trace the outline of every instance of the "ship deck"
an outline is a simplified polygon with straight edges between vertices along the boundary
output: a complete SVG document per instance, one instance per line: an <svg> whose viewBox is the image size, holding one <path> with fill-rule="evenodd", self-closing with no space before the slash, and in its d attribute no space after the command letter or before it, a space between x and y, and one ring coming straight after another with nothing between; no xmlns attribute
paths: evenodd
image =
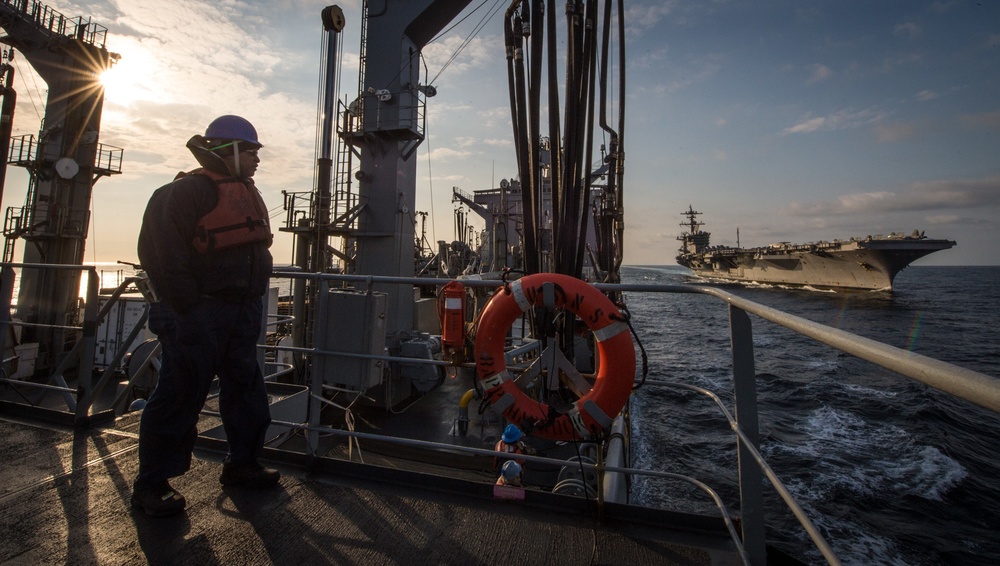
<svg viewBox="0 0 1000 566"><path fill-rule="evenodd" d="M634 520L623 520L611 505L604 520L599 520L593 502L546 493L530 494L524 502L491 499L492 485L451 480L445 484L411 470L404 473L414 485L391 481L394 470L348 463L304 467L278 464L284 476L276 489L255 492L221 487L218 482L222 454L200 442L191 471L171 483L188 499L187 511L175 517L152 519L129 506L131 483L137 468L137 414L133 412L101 427L75 429L0 415L0 456L4 463L0 472L1 562L15 564L219 564L323 564L500 564L739 564L731 543L719 532L665 528L670 517L632 513Z"/></svg>

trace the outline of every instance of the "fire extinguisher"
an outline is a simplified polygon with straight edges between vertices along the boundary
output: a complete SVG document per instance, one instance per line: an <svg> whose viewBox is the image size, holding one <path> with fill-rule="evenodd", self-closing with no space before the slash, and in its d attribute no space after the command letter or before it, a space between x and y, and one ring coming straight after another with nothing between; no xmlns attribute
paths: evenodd
<svg viewBox="0 0 1000 566"><path fill-rule="evenodd" d="M443 350L452 360L455 365L461 363L464 351L465 339L465 304L466 294L464 285L456 281L452 281L444 286L439 295L438 309L441 327L441 337Z"/></svg>

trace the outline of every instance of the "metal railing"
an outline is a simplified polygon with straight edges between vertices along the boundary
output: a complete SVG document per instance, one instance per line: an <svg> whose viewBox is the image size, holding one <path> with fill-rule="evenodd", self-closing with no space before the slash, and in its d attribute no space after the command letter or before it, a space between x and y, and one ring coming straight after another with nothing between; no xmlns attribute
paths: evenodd
<svg viewBox="0 0 1000 566"><path fill-rule="evenodd" d="M112 341L117 349L100 364L95 363L99 344L97 333L126 293L141 292L146 279L142 274L123 278L109 294L102 294L97 266L86 266L1 262L0 267L0 351L5 365L16 363L18 356L6 354L15 351L12 342L15 328L59 329L70 332L74 338L71 346L65 351L51 351L47 353L55 360L54 368L46 375L15 379L0 367L0 383L10 388L56 392L62 396L64 404L61 408L42 407L24 399L18 404L50 420L76 425L85 425L98 415L110 417L124 412L133 381L143 377L143 372L158 369L159 346L145 353L147 358L137 362L135 373L109 406L96 407L95 402L108 386L117 383L114 378L139 340L148 319L148 308L144 308L129 332ZM83 293L80 320L74 325L43 324L16 320L12 317L17 269L34 269L46 271L81 271L87 274L86 289ZM263 372L272 367L267 379L272 380L294 371L288 365L265 360L266 329L288 322L290 318L264 313L258 360Z"/></svg>
<svg viewBox="0 0 1000 566"><path fill-rule="evenodd" d="M32 379L38 376L27 375L17 380L3 372L0 382L15 390L40 390L61 393L65 408L43 407L24 399L24 403L14 403L28 408L30 413L44 415L46 419L71 424L88 424L95 415L94 402L108 385L144 329L148 314L144 309L127 336L123 336L112 356L102 367L95 363L99 342L97 333L129 288L142 278L126 277L110 295L100 295L100 277L95 266L80 266L56 264L0 263L0 351L7 352L14 348L10 342L15 328L59 329L70 332L74 337L72 344L66 351L46 350L54 367L40 379ZM17 275L16 269L34 269L46 271L81 271L87 274L86 289L82 297L81 316L77 324L62 325L27 322L13 319L11 315ZM14 362L18 356L14 356L4 362ZM104 411L109 417L113 416L113 411Z"/></svg>
<svg viewBox="0 0 1000 566"><path fill-rule="evenodd" d="M62 37L72 37L103 48L106 40L107 28L82 17L71 18L36 0L0 0L0 4L7 6L12 9L9 13L33 24L40 30L44 31L55 38Z"/></svg>
<svg viewBox="0 0 1000 566"><path fill-rule="evenodd" d="M765 476L829 564L840 564L839 559L760 453L754 346L750 314L902 375L1000 413L1000 379L894 347L786 313L711 287L670 285L595 284L597 288L605 292L703 294L720 300L728 304L733 367L735 417L713 392L684 384L647 381L647 383L694 390L711 398L729 422L736 436L740 495L741 537L734 536L734 544L744 561L751 564L766 564L766 548L763 494ZM277 272L276 276L317 280L321 294L338 285L355 285L362 288L388 283L419 286L444 285L452 280L352 275L327 275ZM319 457L319 435L340 435L351 438L366 438L370 435L323 426L318 419L324 390L321 377L310 382L310 405L306 423L281 423L306 432L309 457ZM631 475L681 479L694 484L715 499L723 519L730 528L728 513L711 488L689 477L657 471L594 464L590 465L600 475L617 472ZM371 435L386 443L417 444L429 448L475 454L497 454L491 451L416 440ZM320 359L335 356L381 359L390 362L401 362L403 358L327 350L292 348L300 353L319 354ZM468 287L493 289L504 285L503 281L466 279L462 283ZM435 360L415 360L406 358L406 363L446 364ZM323 376L322 368L314 369L313 376ZM322 330L316 334L317 343L322 343Z"/></svg>
<svg viewBox="0 0 1000 566"><path fill-rule="evenodd" d="M108 309L98 310L98 291L99 283L95 267L51 264L2 263L0 267L0 352L6 352L9 338L13 335L11 329L18 326L27 327L54 328L79 332L80 338L68 352L53 352L62 358L43 383L27 380L14 380L5 375L0 380L12 386L55 391L61 393L72 422L83 423L89 421L94 392L92 386L94 382L93 370L96 347L96 327L101 316L106 316ZM15 268L48 270L52 271L71 270L87 272L88 276L82 320L80 325L39 324L12 320L11 313L16 275ZM68 370L72 370L77 382L73 388L66 381Z"/></svg>
<svg viewBox="0 0 1000 566"><path fill-rule="evenodd" d="M649 384L687 389L706 395L717 404L736 436L738 479L740 494L741 533L737 536L727 510L713 490L695 479L665 472L599 464L585 464L599 475L620 474L684 480L700 488L714 500L743 560L751 564L766 564L765 520L763 498L765 476L829 563L840 564L830 547L761 455L759 445L755 360L751 314L841 351L988 409L1000 414L1000 379L865 338L768 307L715 288L683 285L596 284L597 289L608 292L645 293L680 293L705 295L726 303L729 312L734 386L734 416L714 393L694 386L648 380ZM339 436L354 440L364 439L481 456L496 456L494 451L448 444L370 434L326 426L321 419L321 409L326 402L323 363L336 356L379 359L391 363L450 365L445 361L301 347L265 346L262 339L261 348L313 357L312 379L303 387L309 396L302 421L275 420L272 425L305 433L307 461L321 457L320 435ZM278 279L312 279L321 302L330 290L350 286L363 290L377 284L393 284L426 287L445 285L453 280L442 279L307 273L278 270L272 276ZM98 321L106 310L96 310L97 279L94 275L88 289L83 328ZM84 386L69 388L64 382L53 385L51 381L37 386L57 390L67 396L78 396L93 390L91 377L83 374ZM9 270L22 264L3 264L3 289L0 296L1 315L9 310L13 285ZM467 288L496 289L505 283L498 280L462 279ZM79 397L74 408L78 418L86 416L86 398ZM12 322L0 318L0 347ZM317 344L322 344L326 325L318 324L314 333ZM267 376L268 380L291 369L272 364L278 371ZM41 266L50 268L94 270L92 267ZM542 457L529 456L525 460L554 462ZM295 322L286 317L270 324ZM92 341L81 346L85 350L90 349L92 359Z"/></svg>
<svg viewBox="0 0 1000 566"><path fill-rule="evenodd" d="M8 163L32 169L40 164L54 163L64 156L61 152L61 148L57 145L36 140L33 134L26 134L19 136L11 137L7 158ZM106 175L120 174L124 149L98 142L94 155L93 170L99 175Z"/></svg>

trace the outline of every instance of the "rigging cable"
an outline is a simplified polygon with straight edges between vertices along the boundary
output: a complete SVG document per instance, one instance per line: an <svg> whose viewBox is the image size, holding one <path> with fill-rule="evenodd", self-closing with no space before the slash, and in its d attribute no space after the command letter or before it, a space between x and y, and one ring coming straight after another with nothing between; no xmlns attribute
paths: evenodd
<svg viewBox="0 0 1000 566"><path fill-rule="evenodd" d="M471 41L499 11L495 6L489 10L495 10L492 14L488 13L480 22L463 42L450 57L443 67L438 72L428 85L432 84L468 45ZM461 20L429 41L425 46L435 42L442 38L446 33L450 31L481 8L488 0L484 0L482 4L473 10ZM412 62L414 56L422 55L421 51L415 51L410 55L409 62ZM393 78L393 81L400 76L406 67L401 67ZM497 5L504 0L496 0ZM363 84L358 86L363 88Z"/></svg>
<svg viewBox="0 0 1000 566"><path fill-rule="evenodd" d="M432 229L432 234L431 239L436 242L436 228L434 206L433 177L432 178L431 159L430 138L425 121L424 126L424 142L426 147L428 183L428 187L430 206L430 217ZM427 69L426 62L421 54L421 60L424 64L425 79L427 75ZM431 251L432 253L435 251L432 247Z"/></svg>
<svg viewBox="0 0 1000 566"><path fill-rule="evenodd" d="M433 43L441 38L466 20L470 17L486 4L490 0L483 0L483 2L459 20L449 27L440 32L440 33L428 42L428 44ZM500 0L496 0L499 2Z"/></svg>
<svg viewBox="0 0 1000 566"><path fill-rule="evenodd" d="M541 54L543 47L543 18L545 9L543 0L536 0L535 4L534 17L532 17L528 0L524 0L522 13L526 11L527 19L525 26L530 26L531 42L528 58L530 76L528 86L529 122L525 125L528 129L526 135L528 146L528 164L531 182L530 186L533 204L533 215L539 214L542 189L542 183L540 161L541 150L540 127L540 109L542 72L543 68ZM536 220L532 225L534 230L538 229ZM536 242L539 237L536 232Z"/></svg>
<svg viewBox="0 0 1000 566"><path fill-rule="evenodd" d="M26 73L24 69L22 69L19 63L19 59L12 56L10 58L14 63L17 68L18 74L27 91L27 93L40 124L42 123L43 117L35 102L35 92L42 92L38 87L35 73L33 69L29 66L30 73ZM28 85L24 75L31 75L32 85ZM38 127L41 128L42 124Z"/></svg>
<svg viewBox="0 0 1000 566"><path fill-rule="evenodd" d="M540 272L540 256L537 244L537 195L536 178L531 167L530 154L530 134L527 126L528 118L527 113L528 109L522 41L524 29L521 16L517 14L516 5L520 0L513 0L505 15L504 24L506 54L508 65L509 89L511 100L512 118L519 175L522 186L522 212L524 232L523 237L525 256L525 270L530 273Z"/></svg>
<svg viewBox="0 0 1000 566"><path fill-rule="evenodd" d="M558 45L557 38L556 5L555 0L549 0L546 13L545 30L547 36L545 48L547 57L546 64L548 72L547 77L548 93L547 97L549 124L550 191L553 196L552 205L553 213L557 210L558 201L555 195L562 193L563 179L563 172L565 165L563 150L565 146L564 139L565 134L560 121L560 112L558 68ZM541 51L537 55L541 59Z"/></svg>
<svg viewBox="0 0 1000 566"><path fill-rule="evenodd" d="M494 6L489 9L473 30L466 38L463 42L454 52L448 60L428 84L433 84L437 79L450 65L458 56L496 15L502 7L501 0L495 0ZM488 1L484 0L484 2L461 21L455 24L456 25L477 11ZM445 32L441 33L433 41L443 36ZM448 31L454 28L453 26L447 30Z"/></svg>
<svg viewBox="0 0 1000 566"><path fill-rule="evenodd" d="M285 205L283 201L282 203L275 206L268 210L268 216L269 220L278 218L281 214L285 212L284 207Z"/></svg>
<svg viewBox="0 0 1000 566"><path fill-rule="evenodd" d="M623 218L624 212L623 207L624 159L625 101L625 84L626 76L624 6L624 0L618 0L618 24L619 58L619 140L618 162L617 203L618 207L617 218ZM615 266L616 282L617 282L620 267L623 261L624 253L624 220L617 222L618 239L617 244L618 248Z"/></svg>
<svg viewBox="0 0 1000 566"><path fill-rule="evenodd" d="M592 167L594 140L595 89L597 85L595 78L597 71L597 27L596 0L591 0L587 7L588 19L592 19L593 25L588 26L588 33L591 37L587 42L588 56L587 61L589 65L588 74L588 87L586 95L587 104L586 119L586 140L584 146L584 153L581 169L583 176L581 180L583 185L581 190L577 196L578 200L573 212L577 220L576 247L576 253L573 262L575 273L582 274L584 261L584 257L589 225L587 213L590 206L590 197L592 185Z"/></svg>

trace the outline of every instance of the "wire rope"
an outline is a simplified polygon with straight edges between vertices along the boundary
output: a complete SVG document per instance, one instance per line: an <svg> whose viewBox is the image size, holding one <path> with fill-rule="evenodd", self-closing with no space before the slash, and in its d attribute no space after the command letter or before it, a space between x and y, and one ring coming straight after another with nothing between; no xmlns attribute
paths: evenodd
<svg viewBox="0 0 1000 566"><path fill-rule="evenodd" d="M36 76L34 72L26 73L19 63L19 58L10 57L17 69L18 73L17 73L25 87L30 101L40 124L43 118L42 114L39 110L38 106L35 101L35 93L40 91L37 84ZM25 75L30 75L32 81L32 85L28 85Z"/></svg>
<svg viewBox="0 0 1000 566"><path fill-rule="evenodd" d="M472 10L465 16L446 29L442 31L436 36L428 42L428 44L433 43L448 33L466 20L470 17L486 4L490 0L484 0L476 8Z"/></svg>
<svg viewBox="0 0 1000 566"><path fill-rule="evenodd" d="M453 53L434 77L428 84L433 84L437 79L450 65L482 30L496 15L504 5L500 3L504 0L495 0L494 6L490 8L472 31L458 48ZM463 21L481 8L486 2L484 2L459 22ZM449 31L455 27L456 26L452 26ZM442 32L438 37L443 36Z"/></svg>
<svg viewBox="0 0 1000 566"><path fill-rule="evenodd" d="M435 220L434 201L433 182L431 162L431 158L430 137L425 126L424 135L424 142L426 145L427 167L428 183L428 188L430 204L431 235L431 240L436 242L436 231Z"/></svg>

